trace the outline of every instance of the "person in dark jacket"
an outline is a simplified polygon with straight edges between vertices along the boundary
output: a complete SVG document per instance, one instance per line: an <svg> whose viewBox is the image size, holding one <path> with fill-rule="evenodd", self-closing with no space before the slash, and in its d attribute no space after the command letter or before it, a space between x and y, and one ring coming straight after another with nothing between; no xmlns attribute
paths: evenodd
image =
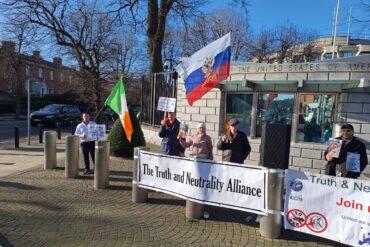
<svg viewBox="0 0 370 247"><path fill-rule="evenodd" d="M218 141L217 148L219 150L224 150L222 160L235 163L243 164L245 159L247 158L251 150L251 147L248 140L246 135L242 132L238 130L238 125L239 121L234 118L229 121L230 128L224 136Z"/></svg>
<svg viewBox="0 0 370 247"><path fill-rule="evenodd" d="M328 162L326 166L325 174L328 175L336 176L338 170L342 176L349 178L353 178L355 179L359 177L361 173L365 168L368 163L365 144L358 140L354 135L354 127L350 124L343 124L341 127L342 136L335 138L342 141L342 143L338 158L333 157L333 152L327 149L325 153L325 158ZM346 169L347 157L348 153L351 153L355 155L359 155L360 171L358 172L349 171Z"/></svg>
<svg viewBox="0 0 370 247"><path fill-rule="evenodd" d="M168 113L168 117L162 120L161 119L161 124L159 133L159 137L163 138L161 143L160 152L162 154L177 156L181 155L180 154L180 148L181 146L177 137L179 133L180 127L180 123L176 118L176 113Z"/></svg>

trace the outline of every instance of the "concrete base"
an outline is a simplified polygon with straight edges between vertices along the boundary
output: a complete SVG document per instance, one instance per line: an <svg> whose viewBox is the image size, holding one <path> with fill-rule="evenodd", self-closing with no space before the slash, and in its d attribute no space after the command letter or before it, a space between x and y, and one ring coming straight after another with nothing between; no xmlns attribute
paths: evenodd
<svg viewBox="0 0 370 247"><path fill-rule="evenodd" d="M186 203L186 208L185 212L187 220L188 219L192 219L192 220L196 219L200 219L203 215L204 211L204 206L205 205L201 204L187 200Z"/></svg>

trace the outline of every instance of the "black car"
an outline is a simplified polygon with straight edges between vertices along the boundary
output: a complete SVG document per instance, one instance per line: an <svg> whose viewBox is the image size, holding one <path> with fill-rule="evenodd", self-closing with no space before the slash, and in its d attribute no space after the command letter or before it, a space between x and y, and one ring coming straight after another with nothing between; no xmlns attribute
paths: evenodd
<svg viewBox="0 0 370 247"><path fill-rule="evenodd" d="M67 123L76 122L81 120L81 113L77 106L73 105L61 104L51 104L46 106L39 111L34 112L30 114L31 125L34 126L40 125L47 126L57 126L58 123L62 125Z"/></svg>

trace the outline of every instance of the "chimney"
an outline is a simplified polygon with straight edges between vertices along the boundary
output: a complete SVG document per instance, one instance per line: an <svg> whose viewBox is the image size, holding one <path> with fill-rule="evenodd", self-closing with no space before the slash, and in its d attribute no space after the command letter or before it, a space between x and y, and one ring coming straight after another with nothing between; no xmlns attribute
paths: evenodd
<svg viewBox="0 0 370 247"><path fill-rule="evenodd" d="M62 65L62 58L58 57L54 57L53 59L53 63L58 67L61 67Z"/></svg>
<svg viewBox="0 0 370 247"><path fill-rule="evenodd" d="M2 49L10 52L14 52L15 50L15 43L11 41L2 41Z"/></svg>
<svg viewBox="0 0 370 247"><path fill-rule="evenodd" d="M36 50L37 51L33 51L33 57L38 58L40 58L40 51Z"/></svg>

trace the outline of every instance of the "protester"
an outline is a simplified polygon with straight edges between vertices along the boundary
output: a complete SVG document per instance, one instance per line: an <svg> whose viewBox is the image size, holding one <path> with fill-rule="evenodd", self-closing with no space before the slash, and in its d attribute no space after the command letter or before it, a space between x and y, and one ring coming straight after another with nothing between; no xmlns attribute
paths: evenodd
<svg viewBox="0 0 370 247"><path fill-rule="evenodd" d="M308 124L304 127L304 135L305 133L304 140L306 142L315 142L317 143L321 141L321 135L322 133L321 128L316 122L316 118L312 118Z"/></svg>
<svg viewBox="0 0 370 247"><path fill-rule="evenodd" d="M95 163L95 140L89 137L89 133L88 126L91 124L96 124L92 121L90 121L90 117L88 113L83 113L82 117L83 121L79 124L78 125L75 132L75 135L79 136L80 138L81 147L84 158L84 160L85 168L83 173L86 174L91 174L90 167L89 152L92 159L93 163Z"/></svg>
<svg viewBox="0 0 370 247"><path fill-rule="evenodd" d="M176 113L168 113L168 117L162 120L161 119L161 124L159 132L159 137L163 138L161 143L160 152L162 154L177 156L180 156L180 148L181 146L177 137L180 129L180 123L176 118Z"/></svg>
<svg viewBox="0 0 370 247"><path fill-rule="evenodd" d="M220 138L217 145L218 150L224 150L222 159L225 161L243 164L245 159L247 158L251 150L249 142L246 135L242 132L238 130L238 125L239 121L233 117L229 122L230 127L227 131L225 135Z"/></svg>
<svg viewBox="0 0 370 247"><path fill-rule="evenodd" d="M184 138L180 138L180 143L183 148L187 148L192 146L192 150L191 154L194 156L197 156L201 158L206 159L213 160L212 146L212 142L211 137L206 134L206 128L205 123L202 122L197 125L197 133L191 136L187 142L182 139Z"/></svg>
<svg viewBox="0 0 370 247"><path fill-rule="evenodd" d="M329 147L325 153L325 158L328 162L326 166L325 175L340 176L357 179L365 168L368 163L365 144L358 140L354 135L354 127L350 124L343 124L341 127L341 136L336 138L338 140L342 140L342 144L340 149L339 158L333 157L333 151L329 151ZM355 161L359 162L359 171L355 172L348 169L348 162L350 161L349 157L355 157Z"/></svg>

